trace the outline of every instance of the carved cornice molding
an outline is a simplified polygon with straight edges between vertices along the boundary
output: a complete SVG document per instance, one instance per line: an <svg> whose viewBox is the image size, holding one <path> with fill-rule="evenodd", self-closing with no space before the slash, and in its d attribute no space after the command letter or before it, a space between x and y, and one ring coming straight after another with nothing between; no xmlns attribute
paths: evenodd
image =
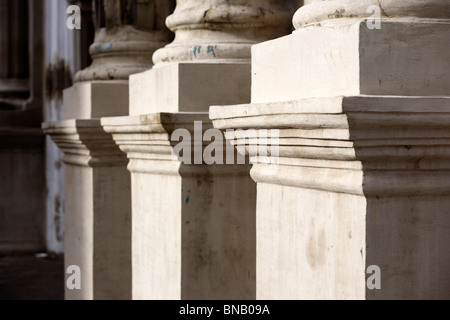
<svg viewBox="0 0 450 320"><path fill-rule="evenodd" d="M258 182L263 182L364 195L390 194L395 195L426 194L450 194L450 132L447 127L450 122L450 99L442 97L383 97L360 96L307 99L284 102L223 107L212 107L210 113L215 127L221 130L232 129L277 129L280 133L278 155L277 159L269 159L249 153L253 162L252 177ZM233 133L226 136L234 145L246 147L249 152L248 138Z"/></svg>
<svg viewBox="0 0 450 320"><path fill-rule="evenodd" d="M42 127L45 133L48 134L57 145L64 153L63 161L68 164L80 166L96 167L119 166L125 166L128 161L125 154L121 151L114 142L110 134L106 133L101 126L99 118L94 120L69 120L57 122L44 123Z"/></svg>
<svg viewBox="0 0 450 320"><path fill-rule="evenodd" d="M170 62L204 61L215 62L249 62L251 57L251 46L257 43L273 39L291 33L291 20L296 8L294 3L290 1L270 0L227 0L205 1L179 0L173 14L167 18L167 26L176 33L175 41L165 47L156 51L153 57L155 65Z"/></svg>
<svg viewBox="0 0 450 320"><path fill-rule="evenodd" d="M401 17L450 19L450 7L446 1L438 0L344 0L327 0L325 1L317 1L302 7L295 13L293 20L294 25L296 29L306 26L321 23L325 21L345 18L354 19L365 19L373 16L373 11L367 10L372 6L376 6L380 8L381 17L386 18Z"/></svg>
<svg viewBox="0 0 450 320"><path fill-rule="evenodd" d="M130 161L128 167L129 171L134 172L169 175L179 176L220 175L239 175L248 174L250 168L249 165L207 165L203 162L197 165L193 158L190 164L183 164L174 153L174 148L181 141L171 141L172 133L178 129L185 130L192 138L190 144L193 157L196 149L203 154L204 147L211 142L197 141L195 136L201 133L202 137L205 131L213 128L208 113L156 113L146 115L123 117L102 118L102 123L104 130L112 135L115 141L122 151L126 153ZM202 132L196 132L194 123L198 121L202 123Z"/></svg>

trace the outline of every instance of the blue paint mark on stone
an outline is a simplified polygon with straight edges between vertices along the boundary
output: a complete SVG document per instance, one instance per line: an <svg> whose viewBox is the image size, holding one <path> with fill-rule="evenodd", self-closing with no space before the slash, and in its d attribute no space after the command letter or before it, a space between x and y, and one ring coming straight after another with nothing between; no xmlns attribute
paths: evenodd
<svg viewBox="0 0 450 320"><path fill-rule="evenodd" d="M185 199L186 204L189 204L190 200L190 195L189 197L190 189L188 192L188 196L186 197L186 201Z"/></svg>
<svg viewBox="0 0 450 320"><path fill-rule="evenodd" d="M190 221L186 221L186 225L190 224Z"/></svg>
<svg viewBox="0 0 450 320"><path fill-rule="evenodd" d="M200 55L201 53L201 48L203 47L199 46L195 46L193 51L195 58L197 58L197 54Z"/></svg>
<svg viewBox="0 0 450 320"><path fill-rule="evenodd" d="M96 52L101 52L102 50L102 46L100 45L95 45L93 49L95 53Z"/></svg>
<svg viewBox="0 0 450 320"><path fill-rule="evenodd" d="M105 43L104 48L105 50L110 51L112 50L112 44L110 43L106 44Z"/></svg>
<svg viewBox="0 0 450 320"><path fill-rule="evenodd" d="M207 51L208 55L210 53L214 54L213 55L215 59L216 57L215 49L217 48L217 46L213 47L214 46L208 46Z"/></svg>

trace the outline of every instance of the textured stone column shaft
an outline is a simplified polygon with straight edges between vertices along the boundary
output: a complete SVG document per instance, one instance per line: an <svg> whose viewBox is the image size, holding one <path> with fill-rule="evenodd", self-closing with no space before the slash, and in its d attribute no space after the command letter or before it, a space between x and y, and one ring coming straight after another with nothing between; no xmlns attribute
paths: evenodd
<svg viewBox="0 0 450 320"><path fill-rule="evenodd" d="M216 127L223 130L253 127L280 130L279 151L276 158L260 159L251 154L255 163L250 174L258 184L257 225L257 299L449 299L450 278L446 270L450 261L450 249L446 244L450 239L450 203L448 197L450 193L450 134L446 128L450 119L450 99L430 97L363 97L299 99L295 101L212 108L210 115ZM381 290L371 290L366 285L366 273L373 264L381 269ZM233 144L249 146L249 142L237 134L226 136Z"/></svg>
<svg viewBox="0 0 450 320"><path fill-rule="evenodd" d="M253 48L253 74L252 101L258 103L305 98L344 95L365 95L446 96L450 90L450 75L447 71L450 54L450 45L447 40L450 27L450 8L441 1L364 1L337 0L314 2L299 9L293 18L297 29L292 35L259 45ZM380 2L379 16L373 15Z"/></svg>

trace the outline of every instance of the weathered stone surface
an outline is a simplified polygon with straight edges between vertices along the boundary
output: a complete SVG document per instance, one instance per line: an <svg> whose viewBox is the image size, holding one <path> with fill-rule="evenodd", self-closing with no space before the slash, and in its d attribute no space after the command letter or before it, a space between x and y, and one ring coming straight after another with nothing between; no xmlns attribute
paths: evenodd
<svg viewBox="0 0 450 320"><path fill-rule="evenodd" d="M133 299L255 299L255 252L255 204L256 184L249 178L249 165L199 165L182 163L173 153L174 147L179 143L171 140L172 133L177 129L188 130L194 138L194 121L202 121L202 133L212 127L207 113L164 113L128 117L102 118L102 124L106 131L112 134L114 139L130 160L128 168L131 172L133 201L132 230ZM200 149L203 153L204 143L192 140L192 151Z"/></svg>
<svg viewBox="0 0 450 320"><path fill-rule="evenodd" d="M358 95L443 96L450 92L450 74L448 66L450 59L450 44L447 40L450 29L449 21L433 20L419 20L391 18L381 21L381 29L370 30L363 19L340 19L325 21L318 25L300 28L291 35L254 46L253 55L252 102L258 103L340 95Z"/></svg>
<svg viewBox="0 0 450 320"><path fill-rule="evenodd" d="M257 299L449 299L450 278L445 270L450 260L450 249L444 244L449 241L450 217L450 136L447 128L450 121L450 99L433 97L402 97L358 96L307 99L283 102L211 108L211 117L215 127L221 130L255 128L280 129L279 157L268 166L267 159L252 157L255 164L251 171L252 178L258 183L257 228ZM366 288L365 273L370 264L381 267L382 290L372 290ZM248 144L247 140L231 134L226 137L236 145Z"/></svg>
<svg viewBox="0 0 450 320"><path fill-rule="evenodd" d="M244 0L201 2L184 0L178 2L175 11L167 20L168 27L176 33L175 41L154 53L155 66L149 71L131 76L130 111L132 115L160 112L207 112L210 105L244 103L250 101L251 79L251 71L250 58L252 45L290 33L291 27L291 18L296 8L294 3L275 0L248 1Z"/></svg>
<svg viewBox="0 0 450 320"><path fill-rule="evenodd" d="M93 62L91 66L77 73L75 77L75 81L110 80L127 80L130 74L141 72L152 67L152 54L159 48L170 42L173 36L165 26L165 17L172 12L175 5L175 0L128 1L114 0L96 1L96 33L95 40L90 49Z"/></svg>
<svg viewBox="0 0 450 320"><path fill-rule="evenodd" d="M192 61L237 62L250 62L250 48L254 44L290 33L291 25L291 18L296 8L293 2L273 0L235 0L227 1L223 0L203 1L182 0L177 2L177 6L173 14L168 17L167 25L176 35L175 41L154 53L154 64L173 62Z"/></svg>
<svg viewBox="0 0 450 320"><path fill-rule="evenodd" d="M112 299L131 299L131 207L130 176L126 168L127 161L126 157L115 144L110 135L104 132L99 120L90 119L86 120L69 120L53 123L43 123L43 129L64 152L63 160L66 164L66 188L65 200L66 214L64 223L65 269L74 264L81 268L81 290L69 290L66 285L65 297L69 300Z"/></svg>
<svg viewBox="0 0 450 320"><path fill-rule="evenodd" d="M250 102L251 82L251 66L247 63L186 63L182 62L165 65L161 67L155 67L149 71L130 76L130 115L136 115L159 112L207 112L210 106L219 103L230 104Z"/></svg>
<svg viewBox="0 0 450 320"><path fill-rule="evenodd" d="M86 82L78 83L64 91L64 105L62 115L63 120L78 119L95 119L104 116L120 116L128 114L129 96L129 88L128 81L124 80L116 81L104 81Z"/></svg>
<svg viewBox="0 0 450 320"><path fill-rule="evenodd" d="M267 0L247 1L241 0L225 1L221 0L205 2L183 0L178 2L175 11L167 20L167 26L176 33L175 41L154 53L155 66L151 70L130 77L130 117L102 118L102 124L107 132L112 133L116 142L131 160L128 167L132 174L133 212L133 299L255 299L255 283L255 184L250 178L248 165L208 165L203 162L196 165L182 164L172 153L175 146L170 137L175 128L193 133L194 121L202 121L203 131L212 127L206 112L210 105L250 102L251 73L250 62L251 45L289 33L291 29L291 20L295 7L293 2ZM203 150L204 144L192 148Z"/></svg>

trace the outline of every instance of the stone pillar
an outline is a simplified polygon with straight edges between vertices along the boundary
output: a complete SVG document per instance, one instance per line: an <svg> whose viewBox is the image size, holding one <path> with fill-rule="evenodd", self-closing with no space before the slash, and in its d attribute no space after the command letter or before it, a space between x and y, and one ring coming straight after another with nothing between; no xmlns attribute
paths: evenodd
<svg viewBox="0 0 450 320"><path fill-rule="evenodd" d="M252 103L248 105L213 107L210 113L215 127L220 129L259 128L279 130L279 141L270 147L279 149L268 158L252 154L254 162L251 175L257 183L257 299L448 299L450 295L450 248L448 244L450 240L450 137L448 129L450 122L450 73L448 69L450 54L448 38L450 30L450 7L439 0L375 1L334 1L316 1L299 9L294 18L296 30L292 35L255 46L252 60L253 80ZM249 145L240 135L230 135L231 143ZM372 12L379 12L380 16L374 20ZM377 282L378 266L381 277Z"/></svg>
<svg viewBox="0 0 450 320"><path fill-rule="evenodd" d="M133 222L133 299L255 299L256 245L255 225L256 185L250 178L248 165L208 165L204 159L182 154L191 161L185 161L173 155L180 146L174 136L181 132L192 136L190 142L183 140L183 146L190 146L192 153L203 153L209 142L201 141L206 130L213 128L207 112L210 105L249 102L251 70L250 61L251 45L266 40L289 33L291 18L294 12L292 5L284 1L266 0L201 1L179 0L173 14L167 20L168 27L177 34L174 41L154 54L155 65L150 71L130 76L130 117L102 118L105 131L112 133L115 141L130 159L128 167L132 174ZM228 146L218 142L216 152L223 151ZM198 131L193 130L195 121L201 123ZM223 139L219 131L217 139Z"/></svg>
<svg viewBox="0 0 450 320"><path fill-rule="evenodd" d="M65 269L74 265L80 267L81 275L81 290L70 290L65 283L66 299L70 300L87 299L131 299L131 210L130 177L126 169L127 160L125 156L115 144L111 137L103 131L99 120L89 119L87 120L69 120L53 123L43 123L43 129L64 152L63 160L66 166L64 241ZM66 274L67 279L71 274Z"/></svg>
<svg viewBox="0 0 450 320"><path fill-rule="evenodd" d="M171 12L174 7L174 1L159 0L151 1L133 1L100 0L94 1L96 12L96 33L95 42L91 47L93 62L91 66L76 75L77 84L64 91L63 122L43 123L43 128L64 152L64 161L66 165L65 212L65 231L64 235L65 265L66 269L71 265L79 266L81 270L81 290L70 290L66 285L66 299L131 299L131 178L126 166L128 161L125 154L116 146L110 134L104 132L99 119L105 116L123 116L129 113L129 97L128 76L132 73L152 68L151 55L159 47L170 41L171 37L169 31L164 29L163 21L167 12Z"/></svg>
<svg viewBox="0 0 450 320"><path fill-rule="evenodd" d="M152 70L130 77L130 113L134 115L156 112L208 111L209 106L219 103L224 104L232 104L250 101L251 75L250 56L251 58L251 45L287 34L291 29L290 21L294 11L292 4L277 0L239 0L227 1L223 0L205 1L179 0L174 12L167 20L167 25L175 34L175 41L154 53L153 59L156 65Z"/></svg>
<svg viewBox="0 0 450 320"><path fill-rule="evenodd" d="M76 74L75 81L108 80L128 80L129 75L147 70L152 67L152 56L155 51L171 41L173 37L171 33L165 26L165 19L173 10L175 1L159 0L136 1L130 0L94 0L96 33L94 43L90 46L90 51L93 61L92 65Z"/></svg>
<svg viewBox="0 0 450 320"><path fill-rule="evenodd" d="M171 140L175 130L188 132L193 138L190 142L183 141L192 151L200 149L203 154L202 142L194 139L194 135L201 135L212 126L207 113L158 113L146 115L118 118L103 118L102 123L106 131L112 133L116 142L130 159L128 167L132 174L132 277L133 299L190 299L255 299L255 265L256 261L255 238L255 207L256 187L249 175L249 165L208 165L203 161L196 164L185 164L173 154L178 142ZM200 131L194 132L194 120L202 123Z"/></svg>

